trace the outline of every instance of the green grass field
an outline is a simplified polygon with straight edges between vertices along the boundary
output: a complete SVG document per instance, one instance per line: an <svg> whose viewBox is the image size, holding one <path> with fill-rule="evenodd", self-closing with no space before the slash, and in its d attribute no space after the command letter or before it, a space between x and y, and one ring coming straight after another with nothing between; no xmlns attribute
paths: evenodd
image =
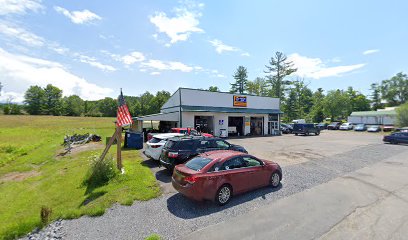
<svg viewBox="0 0 408 240"><path fill-rule="evenodd" d="M25 234L37 227L42 227L40 212L42 206L52 209L51 220L62 218L68 219L88 215L94 216L103 214L106 208L117 202L121 204L130 205L135 200L147 200L160 195L160 190L151 171L141 164L142 160L138 151L134 150L127 150L122 152L125 174L117 176L107 184L90 190L82 184L89 167L89 156L102 153L106 136L112 136L114 130L113 119L108 118L34 116L0 116L0 239L12 239ZM83 151L79 151L63 156L56 156L64 149L61 145L64 135L76 133L89 133L101 134L103 142L98 144L92 143L85 145ZM109 153L115 154L117 149L113 146Z"/></svg>

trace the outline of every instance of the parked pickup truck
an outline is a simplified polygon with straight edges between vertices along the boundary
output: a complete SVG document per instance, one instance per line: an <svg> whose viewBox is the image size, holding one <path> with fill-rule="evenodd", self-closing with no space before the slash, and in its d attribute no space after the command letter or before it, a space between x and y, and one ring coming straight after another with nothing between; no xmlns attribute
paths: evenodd
<svg viewBox="0 0 408 240"><path fill-rule="evenodd" d="M312 133L316 134L314 135L319 135L320 133L320 129L313 124L294 124L292 132L293 133L296 135L301 134L308 135Z"/></svg>

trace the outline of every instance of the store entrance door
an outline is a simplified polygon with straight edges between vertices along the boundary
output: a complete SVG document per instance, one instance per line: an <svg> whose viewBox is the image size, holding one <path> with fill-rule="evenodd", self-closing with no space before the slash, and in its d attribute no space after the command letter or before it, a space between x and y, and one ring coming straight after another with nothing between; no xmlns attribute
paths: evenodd
<svg viewBox="0 0 408 240"><path fill-rule="evenodd" d="M271 121L269 122L268 123L268 135L278 135L279 127L279 126L277 121Z"/></svg>
<svg viewBox="0 0 408 240"><path fill-rule="evenodd" d="M261 117L251 117L250 120L250 134L253 135L263 135L263 118Z"/></svg>

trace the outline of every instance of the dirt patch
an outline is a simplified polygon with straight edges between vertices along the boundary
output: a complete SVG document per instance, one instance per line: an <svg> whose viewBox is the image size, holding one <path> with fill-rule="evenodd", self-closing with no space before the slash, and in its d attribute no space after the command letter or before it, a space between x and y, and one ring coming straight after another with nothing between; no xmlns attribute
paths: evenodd
<svg viewBox="0 0 408 240"><path fill-rule="evenodd" d="M57 154L56 158L58 159L65 156L73 156L79 153L87 151L98 150L103 149L105 145L101 142L93 142L89 143L80 145L73 145L73 147L69 150L71 151L67 151L64 149L60 150Z"/></svg>
<svg viewBox="0 0 408 240"><path fill-rule="evenodd" d="M38 176L41 174L41 173L35 170L31 170L33 171L23 172L14 172L8 173L3 176L0 178L0 182L7 182L14 181L19 182L31 177Z"/></svg>

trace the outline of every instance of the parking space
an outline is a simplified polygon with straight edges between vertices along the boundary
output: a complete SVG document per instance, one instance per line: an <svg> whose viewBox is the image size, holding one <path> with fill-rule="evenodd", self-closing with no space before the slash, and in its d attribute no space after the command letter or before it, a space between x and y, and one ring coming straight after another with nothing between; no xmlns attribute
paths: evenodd
<svg viewBox="0 0 408 240"><path fill-rule="evenodd" d="M281 136L234 139L228 140L230 143L242 145L247 149L249 153L260 158L265 159L272 160L279 163L282 166L286 166L301 163L307 161L331 156L353 150L354 149L372 144L382 143L382 137L379 133L374 133L347 131L338 131L324 130L320 135L316 136L313 135L309 136L286 134Z"/></svg>

